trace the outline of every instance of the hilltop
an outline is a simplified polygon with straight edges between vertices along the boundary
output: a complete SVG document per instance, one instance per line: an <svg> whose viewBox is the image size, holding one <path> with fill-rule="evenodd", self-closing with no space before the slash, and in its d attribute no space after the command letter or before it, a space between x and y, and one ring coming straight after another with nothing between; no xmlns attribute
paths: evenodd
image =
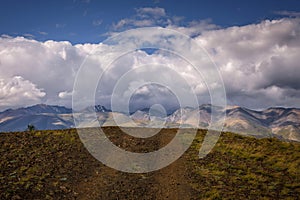
<svg viewBox="0 0 300 200"><path fill-rule="evenodd" d="M107 167L92 157L87 151L79 139L75 129L62 130L0 133L1 158L0 165L0 199L167 199L275 199L297 199L300 195L300 142L286 142L273 138L265 138L259 139L252 137L246 137L228 132L222 133L221 137L211 153L202 159L198 159L198 152L205 134L206 130L199 130L196 138L191 146L179 160L164 168L153 172L142 174L123 173ZM111 141L122 148L133 152L147 152L157 150L170 142L176 133L176 129L163 129L159 134L147 139L137 139L124 134L118 127L106 127L102 128ZM143 128L135 128L135 131L143 131Z"/></svg>

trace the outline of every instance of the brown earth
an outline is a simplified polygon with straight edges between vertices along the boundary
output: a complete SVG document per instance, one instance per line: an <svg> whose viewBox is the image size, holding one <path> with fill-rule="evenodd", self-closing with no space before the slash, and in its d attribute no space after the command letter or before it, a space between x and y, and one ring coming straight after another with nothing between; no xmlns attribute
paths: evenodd
<svg viewBox="0 0 300 200"><path fill-rule="evenodd" d="M106 166L92 157L84 147L77 134L75 129L58 131L42 131L11 133L0 133L1 156L0 169L0 199L132 199L262 199L281 199L285 198L296 199L300 196L300 144L283 142L276 139L262 139L248 138L229 133L224 133L212 152L203 159L199 159L197 154L206 131L199 130L197 137L191 147L176 161L164 168L153 172L138 174L121 172ZM137 139L125 134L118 127L105 127L104 131L112 142L124 149L135 152L147 152L157 150L169 143L176 133L176 129L164 129L154 136L146 139Z"/></svg>

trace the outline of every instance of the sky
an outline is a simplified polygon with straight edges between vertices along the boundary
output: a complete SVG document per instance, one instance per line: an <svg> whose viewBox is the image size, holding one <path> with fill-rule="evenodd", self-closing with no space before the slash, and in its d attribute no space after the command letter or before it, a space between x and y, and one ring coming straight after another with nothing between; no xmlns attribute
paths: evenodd
<svg viewBox="0 0 300 200"><path fill-rule="evenodd" d="M113 24L117 24L121 19L134 17L137 9L145 7L156 7L163 8L169 17L184 17L183 24L193 21L209 19L215 24L222 27L236 26L246 25L252 23L257 23L265 19L277 19L281 17L277 12L292 11L296 12L300 10L300 2L289 0L285 1L281 0L277 1L256 0L252 1L244 2L236 0L227 0L223 1L213 0L209 1L193 0L184 1L160 0L153 1L149 0L131 0L125 1L113 0L107 1L85 0L66 0L58 1L36 0L28 0L24 1L16 0L1 0L0 14L1 34L6 34L12 36L22 36L35 39L39 41L51 40L60 41L65 40L69 41L73 44L82 43L98 43L106 38L106 32L114 31Z"/></svg>
<svg viewBox="0 0 300 200"><path fill-rule="evenodd" d="M70 107L72 103L72 95L74 83L83 62L95 48L108 53L111 45L102 43L108 38L126 30L144 27L162 27L175 30L192 38L206 51L217 67L222 77L227 97L227 104L244 106L249 108L260 109L276 106L291 107L299 107L300 87L300 68L298 60L300 53L300 1L295 0L277 1L256 0L252 1L236 1L232 0L222 1L213 0L209 1L179 1L163 0L145 1L137 0L127 1L65 0L61 1L29 0L25 1L11 0L0 0L0 110L41 103L62 105ZM147 68L150 77L158 74L162 75L162 69L156 65L163 64L173 70L190 82L190 86L196 94L200 103L209 103L209 92L200 78L191 71L189 65L175 56L157 51L153 53L142 51L134 51L115 63L107 73L98 89L104 92L97 93L96 102L109 107L114 84L127 72L145 64L153 63ZM156 85L146 85L129 92L132 96L130 104L137 109L150 106L156 102L166 106L170 109L178 104L176 97L167 87ZM169 82L169 88L175 87L183 88L183 82L178 81ZM181 106L189 106L185 98ZM141 80L132 80L131 85ZM94 64L102 65L96 60ZM169 72L165 72L167 77Z"/></svg>

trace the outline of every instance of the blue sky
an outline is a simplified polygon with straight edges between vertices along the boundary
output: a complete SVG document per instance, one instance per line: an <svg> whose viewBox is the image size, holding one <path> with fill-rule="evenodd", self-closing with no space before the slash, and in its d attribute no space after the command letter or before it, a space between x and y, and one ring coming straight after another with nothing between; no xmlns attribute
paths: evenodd
<svg viewBox="0 0 300 200"><path fill-rule="evenodd" d="M19 36L32 37L38 41L53 40L60 41L65 40L69 41L73 44L82 43L98 43L107 37L106 33L112 31L112 25L117 23L124 18L130 18L136 14L136 9L144 7L158 7L163 8L168 16L184 17L181 23L187 23L194 20L203 20L210 19L212 23L222 27L239 26L248 24L257 23L265 19L276 19L281 17L277 12L287 11L291 11L295 12L300 11L300 1L294 0L289 0L285 1L281 0L275 1L257 0L249 1L227 0L223 1L213 0L208 1L194 0L177 1L167 0L156 0L152 1L130 0L126 1L114 0L105 1L87 0L64 0L60 1L32 0L20 1L22 0L1 0L0 13L0 35L4 34L12 36Z"/></svg>

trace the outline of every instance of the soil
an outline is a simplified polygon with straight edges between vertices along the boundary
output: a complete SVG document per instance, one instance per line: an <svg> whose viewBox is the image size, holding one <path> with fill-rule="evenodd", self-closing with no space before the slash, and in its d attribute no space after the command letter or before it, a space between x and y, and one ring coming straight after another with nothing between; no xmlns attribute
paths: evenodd
<svg viewBox="0 0 300 200"><path fill-rule="evenodd" d="M79 199L170 199L174 200L181 199L190 199L192 198L191 194L193 190L187 181L188 179L189 173L187 162L184 156L173 163L172 164L160 170L148 173L137 174L131 173L124 173L101 165L101 171L87 180L76 185L75 190L82 191L78 196ZM120 130L112 127L104 129L104 130L112 142L117 145L126 150L134 152L148 152L157 150L166 145L170 142L176 133L176 129L164 130L153 137L146 139L138 139L125 134L120 134ZM113 134L115 130L118 134Z"/></svg>
<svg viewBox="0 0 300 200"><path fill-rule="evenodd" d="M200 130L194 143L180 158L168 166L159 170L143 174L121 172L106 166L94 158L86 149L79 138L75 129L56 131L42 131L7 133L0 133L0 199L103 199L107 200L114 199L196 199L259 199L263 197L267 199L280 199L284 198L297 199L300 195L300 184L299 157L300 147L299 143L286 143L273 139L266 139L258 140L254 138L247 138L227 133L222 137L212 152L205 158L201 160L196 156L206 131ZM164 129L154 136L146 139L136 138L123 133L118 127L107 127L103 129L109 139L121 148L134 152L148 152L157 150L168 144L176 133L177 129ZM134 131L146 131L141 128Z"/></svg>

